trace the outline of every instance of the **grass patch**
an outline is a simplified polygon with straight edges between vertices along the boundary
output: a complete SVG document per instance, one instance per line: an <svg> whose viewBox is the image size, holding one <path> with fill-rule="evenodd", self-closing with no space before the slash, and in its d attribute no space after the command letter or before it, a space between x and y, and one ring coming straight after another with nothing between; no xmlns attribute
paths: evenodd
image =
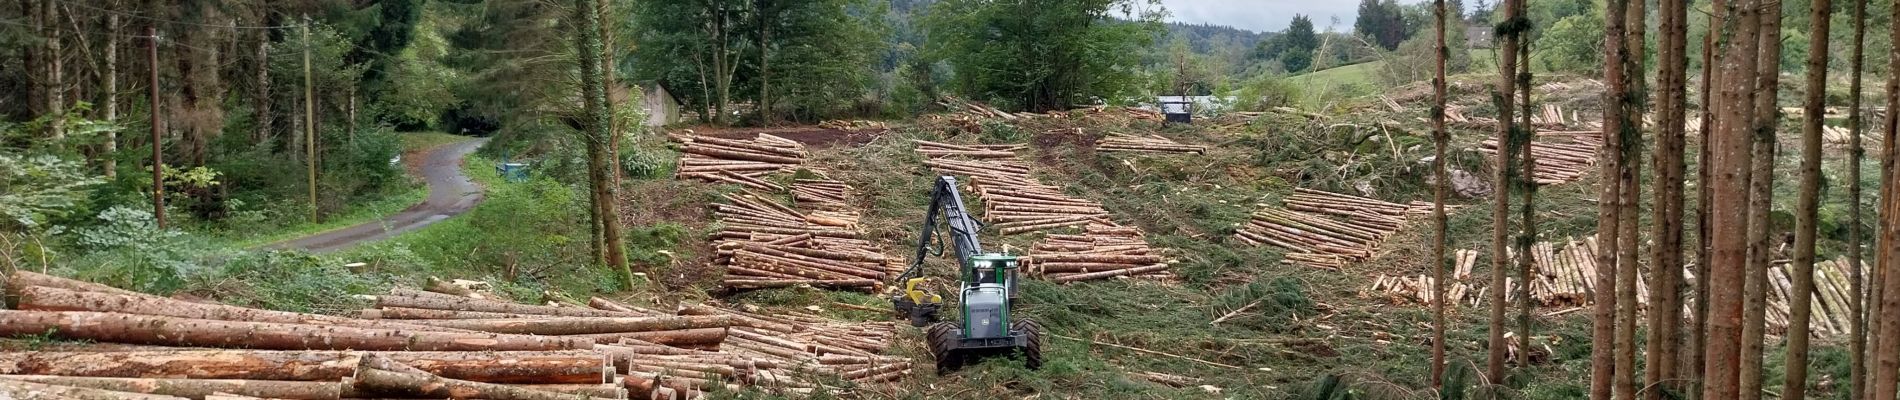
<svg viewBox="0 0 1900 400"><path fill-rule="evenodd" d="M445 145L475 139L471 137L440 132L426 131L428 132L401 132L397 134L401 137L403 153L409 153L423 151Z"/></svg>
<svg viewBox="0 0 1900 400"><path fill-rule="evenodd" d="M245 232L232 231L219 233L221 237L231 240L233 246L245 248L261 246L302 237L311 236L376 220L398 213L426 199L429 192L426 185L412 183L396 194L378 198L355 201L351 208L342 213L325 216L322 222L312 223L307 221L260 233L255 231Z"/></svg>

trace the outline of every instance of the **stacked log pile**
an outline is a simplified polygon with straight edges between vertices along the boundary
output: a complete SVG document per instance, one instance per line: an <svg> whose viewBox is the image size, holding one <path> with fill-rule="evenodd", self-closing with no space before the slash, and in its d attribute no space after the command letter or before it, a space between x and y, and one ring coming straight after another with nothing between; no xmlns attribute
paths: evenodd
<svg viewBox="0 0 1900 400"><path fill-rule="evenodd" d="M1823 137L1824 143L1833 148L1842 149L1846 149L1850 144L1853 135L1850 130L1843 127L1829 126L1824 126ZM1880 143L1883 141L1876 134L1871 131L1864 131L1862 134L1862 144L1865 151L1872 152L1878 152L1881 148Z"/></svg>
<svg viewBox="0 0 1900 400"><path fill-rule="evenodd" d="M1161 153L1186 153L1205 154L1206 146L1182 144L1158 135L1137 136L1115 133L1111 133L1097 143L1097 150L1108 152L1138 152Z"/></svg>
<svg viewBox="0 0 1900 400"><path fill-rule="evenodd" d="M820 122L817 126L821 128L849 131L883 131L889 129L889 125L883 122L863 120L828 120Z"/></svg>
<svg viewBox="0 0 1900 400"><path fill-rule="evenodd" d="M362 318L274 311L171 299L27 272L17 272L8 278L8 295L18 300L16 309L0 311L0 336L47 336L95 343L62 350L0 353L0 397L61 398L165 400L259 398L313 400L365 398L554 400L558 399L699 398L707 388L755 388L802 395L836 379L867 383L900 379L911 371L908 359L878 355L889 345L895 329L890 323L851 324L798 313L778 315L693 305L672 314L593 298L589 307L521 304L440 293L398 289L373 298L377 308L362 311ZM91 347L118 345L103 352Z"/></svg>
<svg viewBox="0 0 1900 400"><path fill-rule="evenodd" d="M1537 164L1533 175L1536 182L1541 185L1552 185L1570 182L1580 178L1593 170L1597 155L1597 151L1602 145L1600 133L1593 131L1554 131L1552 132L1539 132L1531 147L1532 154ZM1498 150L1498 143L1494 138L1482 141L1480 151L1495 156Z"/></svg>
<svg viewBox="0 0 1900 400"><path fill-rule="evenodd" d="M1366 294L1382 296L1400 303L1410 303L1430 306L1433 302L1434 288L1436 283L1430 274L1422 273L1416 276L1397 276L1379 275L1368 289ZM1469 284L1471 272L1477 256L1477 250L1457 250L1454 255L1454 269L1450 274L1445 288L1447 298L1451 300L1448 305L1455 307L1462 303L1473 303L1479 301L1481 292Z"/></svg>
<svg viewBox="0 0 1900 400"><path fill-rule="evenodd" d="M768 174L797 167L806 157L805 147L797 142L768 134L760 134L750 140L729 139L689 134L668 136L672 140L681 143L682 156L676 173L678 178L694 178L711 182L731 183L754 189L768 191L779 191L783 189L777 184L762 178Z"/></svg>
<svg viewBox="0 0 1900 400"><path fill-rule="evenodd" d="M811 207L819 210L802 211L778 203L768 197L748 192L724 195L727 202L711 205L722 229L711 237L717 250L712 265L727 272L721 286L730 289L753 289L803 286L874 291L903 267L899 262L880 253L876 244L863 238L857 223L857 214L836 209L839 193L849 193L852 188L840 182L827 180L794 181L794 193L805 193L808 198L837 200L831 202L815 201Z"/></svg>
<svg viewBox="0 0 1900 400"><path fill-rule="evenodd" d="M1043 184L1031 176L1029 166L1013 159L1017 145L961 145L918 140L917 151L926 157L925 164L938 174L963 176L976 197L983 202L983 218L1004 235L1082 228L1082 234L1048 233L1031 248L1031 254L1020 261L1020 266L1031 275L1062 283L1123 277L1170 278L1169 265L1156 250L1148 246L1141 230L1111 221L1101 203L1066 195L1060 187Z"/></svg>
<svg viewBox="0 0 1900 400"><path fill-rule="evenodd" d="M1812 310L1811 329L1816 336L1844 335L1849 333L1849 319L1852 315L1848 308L1851 293L1847 278L1850 264L1845 258L1829 261L1818 261L1815 266L1815 290L1811 304ZM1779 332L1785 332L1789 311L1792 288L1792 267L1787 263L1776 263L1771 269L1770 307L1767 313L1771 328Z"/></svg>
<svg viewBox="0 0 1900 400"><path fill-rule="evenodd" d="M1370 258L1387 237L1400 229L1406 217L1417 213L1415 205L1393 203L1380 200L1302 188L1297 188L1295 193L1284 200L1284 208L1264 208L1254 213L1250 221L1235 232L1237 240L1254 246L1269 245L1293 250L1282 259L1285 263L1332 270L1342 270L1350 264Z"/></svg>

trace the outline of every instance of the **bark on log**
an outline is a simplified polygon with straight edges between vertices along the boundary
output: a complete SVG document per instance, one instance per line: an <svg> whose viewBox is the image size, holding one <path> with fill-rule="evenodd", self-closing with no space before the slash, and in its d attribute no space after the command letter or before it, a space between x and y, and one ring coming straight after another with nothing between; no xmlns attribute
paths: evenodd
<svg viewBox="0 0 1900 400"><path fill-rule="evenodd" d="M1153 272L1165 271L1169 268L1169 264L1157 264L1149 266L1109 271L1054 276L1051 280L1058 283L1065 283L1085 280L1100 279L1118 276L1130 276Z"/></svg>
<svg viewBox="0 0 1900 400"><path fill-rule="evenodd" d="M367 309L359 311L359 318L366 319L417 320L422 319L497 319L520 318L544 318L548 316L535 314L523 314L429 309L402 307L383 307L378 309Z"/></svg>
<svg viewBox="0 0 1900 400"><path fill-rule="evenodd" d="M404 373L364 367L358 369L352 383L356 390L402 396L417 396L416 398L516 400L573 400L579 397L574 395L533 389L523 387L458 380L423 374Z"/></svg>
<svg viewBox="0 0 1900 400"><path fill-rule="evenodd" d="M313 324L385 329L401 329L431 331L452 331L457 330L395 322L365 320L323 315L266 310L215 304L203 304L146 295L124 295L112 293L77 291L52 287L29 286L17 289L19 300L16 308L20 310L55 311L92 311L211 320L295 324Z"/></svg>
<svg viewBox="0 0 1900 400"><path fill-rule="evenodd" d="M206 351L74 352L22 352L0 353L0 375L43 375L97 377L214 379L332 381L352 374L357 361L357 353L338 351L241 351L212 350Z"/></svg>
<svg viewBox="0 0 1900 400"><path fill-rule="evenodd" d="M461 297L423 291L404 289L392 289L388 296L373 296L379 307L402 307L462 311L473 311L518 314L534 314L552 316L583 317L613 317L636 316L618 312L600 310L529 305Z"/></svg>
<svg viewBox="0 0 1900 400"><path fill-rule="evenodd" d="M5 376L3 379L54 385L80 387L131 393L139 393L195 399L202 399L216 393L225 393L259 398L305 400L330 400L359 397L337 382L272 381L213 379L104 378L100 377L75 377L32 375Z"/></svg>
<svg viewBox="0 0 1900 400"><path fill-rule="evenodd" d="M8 278L7 285L10 295L19 288L35 286L60 288L69 290L108 293L133 296L157 297L151 295L115 288L110 286L21 270L17 270Z"/></svg>
<svg viewBox="0 0 1900 400"><path fill-rule="evenodd" d="M731 325L731 318L723 316L669 316L665 317L627 317L593 318L580 317L533 319L481 319L425 320L416 323L432 326L498 333L548 335L571 335L664 331L704 328L722 328Z"/></svg>
<svg viewBox="0 0 1900 400"><path fill-rule="evenodd" d="M462 351L503 350L558 350L591 348L592 342L569 339L503 334L417 331L271 323L241 322L88 312L0 311L0 335L14 336L52 333L60 337L108 342L196 347L215 347L296 350Z"/></svg>
<svg viewBox="0 0 1900 400"><path fill-rule="evenodd" d="M7 379L0 377L0 398L20 400L185 400L181 397L133 393L78 387L45 384Z"/></svg>
<svg viewBox="0 0 1900 400"><path fill-rule="evenodd" d="M598 334L564 335L560 337L587 339L600 344L609 344L618 343L623 339L634 339L657 344L679 347L715 347L724 341L728 334L728 329L723 327L641 332L604 333Z"/></svg>

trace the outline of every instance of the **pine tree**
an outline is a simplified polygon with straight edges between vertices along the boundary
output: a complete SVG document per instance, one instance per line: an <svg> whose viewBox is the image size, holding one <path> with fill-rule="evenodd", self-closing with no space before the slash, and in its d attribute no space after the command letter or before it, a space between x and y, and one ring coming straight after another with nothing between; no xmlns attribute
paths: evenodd
<svg viewBox="0 0 1900 400"><path fill-rule="evenodd" d="M1434 205L1433 212L1434 230L1433 261L1431 265L1433 277L1433 317L1431 381L1434 388L1442 387L1445 367L1445 337L1447 305L1446 292L1446 274L1448 226L1445 205L1450 184L1445 164L1449 135L1446 124L1445 106L1447 101L1446 62L1448 51L1446 44L1447 6L1445 0L1436 0L1434 5L1436 14L1436 72L1433 80L1434 102L1431 111L1435 149L1433 162L1434 190Z"/></svg>
<svg viewBox="0 0 1900 400"><path fill-rule="evenodd" d="M1743 344L1740 364L1741 400L1760 399L1763 382L1763 353L1766 330L1767 291L1770 284L1768 271L1773 249L1770 245L1770 216L1773 198L1774 162L1776 156L1775 127L1778 120L1779 64L1781 52L1780 40L1781 2L1769 2L1760 7L1759 56L1754 60L1759 63L1755 79L1752 114L1747 123L1752 134L1750 171L1746 175L1749 186L1747 235L1749 244L1746 281L1743 287L1744 295Z"/></svg>
<svg viewBox="0 0 1900 400"><path fill-rule="evenodd" d="M1602 170L1600 186L1597 242L1603 249L1596 254L1595 304L1593 309L1591 399L1606 400L1611 398L1619 366L1616 355L1618 289L1617 252L1621 208L1617 204L1621 197L1620 178L1622 156L1622 125L1628 123L1625 106L1627 70L1620 67L1629 56L1625 40L1628 0L1609 0L1605 13L1605 84L1603 123L1604 144L1599 155Z"/></svg>
<svg viewBox="0 0 1900 400"><path fill-rule="evenodd" d="M1487 372L1492 384L1502 384L1506 370L1507 345L1504 331L1506 304L1507 276L1511 266L1507 249L1509 226L1510 197L1508 191L1512 184L1513 159L1511 141L1516 128L1514 118L1518 51L1523 32L1528 31L1528 21L1524 18L1522 0L1507 0L1505 4L1505 21L1498 28L1502 41L1500 61L1500 81L1498 91L1493 94L1493 102L1497 104L1500 115L1498 137L1501 149L1498 154L1496 184L1498 190L1493 211L1492 275L1490 297L1490 327Z"/></svg>
<svg viewBox="0 0 1900 400"><path fill-rule="evenodd" d="M1803 124L1801 176L1799 198L1796 213L1796 239L1792 278L1786 352L1786 372L1782 398L1788 400L1803 400L1806 396L1806 387L1812 294L1814 290L1814 270L1821 170L1822 123L1825 115L1825 90L1827 74L1828 40L1827 35L1811 35L1807 65L1804 99L1805 117ZM1830 0L1812 0L1810 17L1811 21L1810 29L1819 32L1827 32L1830 24L1831 7Z"/></svg>
<svg viewBox="0 0 1900 400"><path fill-rule="evenodd" d="M1686 120L1687 50L1688 6L1686 0L1660 0L1659 5L1660 30L1659 71L1656 100L1658 132L1651 159L1655 174L1653 196L1654 209L1651 233L1654 244L1650 257L1649 335L1647 339L1644 382L1657 387L1644 393L1646 399L1661 400L1668 391L1675 387L1679 373L1677 364L1683 341L1681 335L1683 250L1684 162Z"/></svg>
<svg viewBox="0 0 1900 400"><path fill-rule="evenodd" d="M1748 121L1753 112L1752 94L1758 67L1762 0L1735 0L1718 5L1719 49L1717 55L1720 71L1719 96L1714 104L1715 129L1709 132L1711 197L1718 200L1709 206L1710 257L1708 261L1709 287L1730 288L1742 287L1746 278L1744 267L1748 260L1748 183L1746 178L1751 164L1750 152L1752 131ZM1741 293L1731 290L1709 290L1705 364L1702 383L1703 399L1739 399L1741 388L1737 367L1741 364L1743 297Z"/></svg>
<svg viewBox="0 0 1900 400"><path fill-rule="evenodd" d="M1638 274L1639 211L1642 134L1643 121L1641 117L1647 108L1645 68L1645 0L1631 0L1622 12L1626 14L1622 66L1623 71L1622 120L1616 140L1621 142L1617 149L1618 165L1617 227L1619 231L1616 243L1617 277L1616 376L1613 382L1616 398L1633 399L1636 394L1636 348L1637 314ZM1606 69L1615 67L1606 63Z"/></svg>
<svg viewBox="0 0 1900 400"><path fill-rule="evenodd" d="M1861 169L1861 163L1864 157L1864 146L1862 142L1863 123L1862 96L1863 83L1864 47L1866 27L1866 0L1848 0L1852 3L1853 27L1853 40L1851 53L1849 116L1847 123L1850 136L1848 164L1847 168L1849 221L1847 247L1848 272L1850 284L1849 308L1850 312L1850 350L1851 374L1849 398L1857 400L1864 399L1867 392L1867 379L1868 359L1866 355L1867 338L1866 289L1862 256L1863 240Z"/></svg>

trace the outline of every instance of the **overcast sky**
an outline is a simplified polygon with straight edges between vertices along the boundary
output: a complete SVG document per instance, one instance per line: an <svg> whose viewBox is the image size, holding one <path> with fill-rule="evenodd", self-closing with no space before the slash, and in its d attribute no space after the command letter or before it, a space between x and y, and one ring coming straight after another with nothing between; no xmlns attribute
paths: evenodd
<svg viewBox="0 0 1900 400"><path fill-rule="evenodd" d="M1338 17L1338 25L1332 27L1338 31L1350 30L1359 1L1350 0L1160 0L1171 14L1168 20L1187 23L1206 23L1231 26L1242 29L1260 32L1275 32L1285 29L1295 14L1311 15L1316 30L1325 31L1334 17ZM1424 0L1399 0L1406 5Z"/></svg>

